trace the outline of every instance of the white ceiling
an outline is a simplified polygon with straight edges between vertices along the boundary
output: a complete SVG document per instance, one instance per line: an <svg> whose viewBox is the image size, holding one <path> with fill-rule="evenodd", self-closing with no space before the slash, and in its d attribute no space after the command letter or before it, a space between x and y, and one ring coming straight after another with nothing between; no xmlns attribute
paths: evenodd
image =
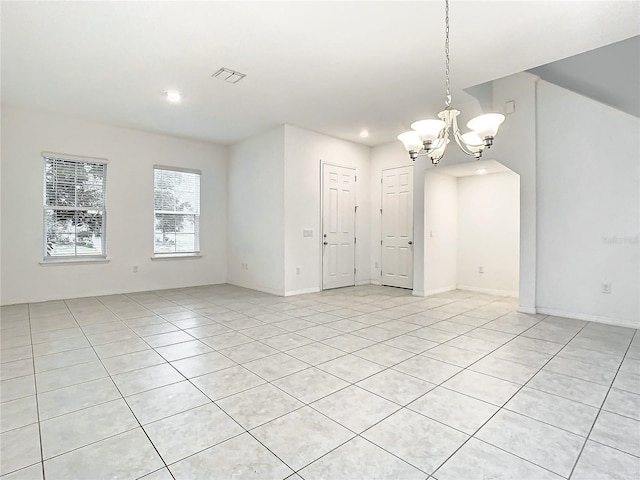
<svg viewBox="0 0 640 480"><path fill-rule="evenodd" d="M443 74L444 2L440 1L200 2L43 2L1 1L2 102L129 127L230 144L280 124L286 123L369 145L390 142L417 118L432 117L442 108L444 100ZM590 50L640 34L640 1L473 1L451 0L451 62L454 105L463 109L462 122L478 113L479 106L463 89ZM248 74L235 86L210 77L222 66ZM167 103L162 94L168 89L179 89L185 98L178 106ZM360 139L358 134L363 127L370 131L369 139Z"/></svg>
<svg viewBox="0 0 640 480"><path fill-rule="evenodd" d="M457 177L462 177L480 175L477 170L486 170L482 175L509 172L513 171L502 164L494 160L481 160L479 161L473 161L451 165L443 166L439 165L437 169L429 170L430 173L442 174Z"/></svg>
<svg viewBox="0 0 640 480"><path fill-rule="evenodd" d="M530 70L530 72L548 81L621 110L640 118L640 35L565 59L547 64Z"/></svg>

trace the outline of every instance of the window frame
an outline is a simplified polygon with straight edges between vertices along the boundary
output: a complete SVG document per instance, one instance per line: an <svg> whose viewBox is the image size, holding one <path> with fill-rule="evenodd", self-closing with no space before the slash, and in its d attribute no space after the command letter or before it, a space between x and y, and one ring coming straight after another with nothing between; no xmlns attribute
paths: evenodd
<svg viewBox="0 0 640 480"><path fill-rule="evenodd" d="M107 257L107 172L108 160L104 158L81 156L61 153L42 151L41 155L43 162L43 240L42 244L43 250L43 260L39 263L42 265L49 264L72 263L104 263L108 262ZM70 162L100 165L103 173L102 178L102 188L101 207L67 207L52 205L48 205L47 198L47 191L48 187L47 178L47 163L55 160L60 160ZM56 210L67 210L71 212L97 210L101 213L102 220L100 232L101 254L78 254L76 247L73 255L48 255L47 233L47 212Z"/></svg>
<svg viewBox="0 0 640 480"><path fill-rule="evenodd" d="M202 174L201 170L163 165L154 165L153 168L154 213L153 222L153 251L152 260L167 259L192 258L201 258L200 243L200 239L201 195ZM155 206L156 202L156 170L198 175L198 204L197 213L181 213L178 211L173 212L163 211L163 213L172 213L176 215L190 215L194 216L194 250L190 251L182 251L160 252L156 251L156 216L158 211Z"/></svg>

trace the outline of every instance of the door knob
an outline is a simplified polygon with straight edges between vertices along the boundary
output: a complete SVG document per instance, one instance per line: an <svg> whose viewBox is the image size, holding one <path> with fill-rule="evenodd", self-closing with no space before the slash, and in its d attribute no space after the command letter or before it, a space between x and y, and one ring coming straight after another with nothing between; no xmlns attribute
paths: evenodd
<svg viewBox="0 0 640 480"><path fill-rule="evenodd" d="M323 245L328 245L328 243L329 242L325 241L324 240Z"/></svg>
<svg viewBox="0 0 640 480"><path fill-rule="evenodd" d="M408 244L411 245L414 243L412 241L408 241Z"/></svg>

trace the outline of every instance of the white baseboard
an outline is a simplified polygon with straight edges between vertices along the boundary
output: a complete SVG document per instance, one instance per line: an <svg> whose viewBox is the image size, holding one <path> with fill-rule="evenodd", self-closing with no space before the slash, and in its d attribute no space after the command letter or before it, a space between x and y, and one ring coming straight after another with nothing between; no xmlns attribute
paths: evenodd
<svg viewBox="0 0 640 480"><path fill-rule="evenodd" d="M426 291L423 296L436 295L434 294L444 293L450 291L455 290L458 288L455 286L451 286L447 287L444 287L436 289Z"/></svg>
<svg viewBox="0 0 640 480"><path fill-rule="evenodd" d="M381 284L380 280L373 280L373 279L369 282L373 285L381 285Z"/></svg>
<svg viewBox="0 0 640 480"><path fill-rule="evenodd" d="M319 287L311 287L311 288L295 290L290 291L286 291L284 294L285 297L304 294L320 292L321 291Z"/></svg>
<svg viewBox="0 0 640 480"><path fill-rule="evenodd" d="M412 295L415 296L423 297L425 296L425 292L423 290L419 290L419 291L414 289L412 292Z"/></svg>
<svg viewBox="0 0 640 480"><path fill-rule="evenodd" d="M285 296L285 292L279 290L275 290L270 288L259 286L252 285L248 284L243 284L227 282L228 284L257 291L274 295L279 296Z"/></svg>
<svg viewBox="0 0 640 480"><path fill-rule="evenodd" d="M616 326L631 328L635 329L640 328L640 323L628 320L609 317L586 314L546 308L544 307L536 307L537 313L575 319L579 320L590 321Z"/></svg>
<svg viewBox="0 0 640 480"><path fill-rule="evenodd" d="M96 290L92 290L88 292L60 294L52 294L47 291L38 291L35 296L21 297L7 301L4 298L0 299L0 306L6 306L30 303L35 303L68 299L75 299L88 298L100 296L119 295L125 294L151 292L167 290L172 290L198 287L216 285L224 285L230 283L224 281L214 281L204 284L199 282L182 284L171 286L150 286L144 290L137 287L121 287Z"/></svg>
<svg viewBox="0 0 640 480"><path fill-rule="evenodd" d="M358 286L365 285L369 285L373 283L373 281L368 279L364 279L366 280L359 280L355 282L355 285Z"/></svg>
<svg viewBox="0 0 640 480"><path fill-rule="evenodd" d="M482 293L499 296L507 296L516 298L520 295L518 291L513 291L487 288L461 285L457 285L457 289Z"/></svg>
<svg viewBox="0 0 640 480"><path fill-rule="evenodd" d="M535 314L539 313L536 307L527 306L519 305L517 308L517 312L531 314Z"/></svg>

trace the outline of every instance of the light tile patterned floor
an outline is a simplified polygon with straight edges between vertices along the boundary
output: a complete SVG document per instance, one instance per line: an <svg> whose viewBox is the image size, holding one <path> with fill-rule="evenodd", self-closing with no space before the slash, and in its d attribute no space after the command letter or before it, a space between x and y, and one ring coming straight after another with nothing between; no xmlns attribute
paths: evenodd
<svg viewBox="0 0 640 480"><path fill-rule="evenodd" d="M635 330L561 318L515 313L516 300L457 290L421 299L404 290L374 286L346 288L295 297L281 298L227 285L220 285L1 307L1 479L97 479L101 478L192 479L438 479L640 479L640 336Z"/></svg>

